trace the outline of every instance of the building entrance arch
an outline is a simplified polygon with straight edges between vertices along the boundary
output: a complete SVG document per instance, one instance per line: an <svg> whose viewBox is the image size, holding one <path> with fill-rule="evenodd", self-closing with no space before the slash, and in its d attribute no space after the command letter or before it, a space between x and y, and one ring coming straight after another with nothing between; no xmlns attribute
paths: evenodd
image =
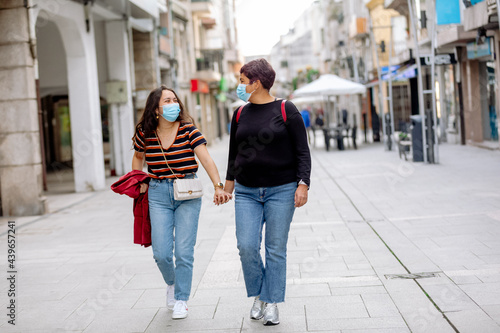
<svg viewBox="0 0 500 333"><path fill-rule="evenodd" d="M61 73L56 71L52 73L42 66L47 66L42 57L40 64L39 73L58 83L64 85L53 89L67 89L69 112L69 118L71 126L71 152L73 164L75 191L80 192L98 190L105 188L105 179L102 134L101 117L94 33L92 29L92 16L87 17L89 22L87 26L84 6L76 2L68 1L46 0L42 1L35 1L36 5L35 19L37 30L57 28L65 54L64 58L66 65L66 83L61 77ZM49 49L44 51L50 56L51 52L55 58L61 58L61 54ZM42 85L41 91L52 87ZM44 44L37 47L44 48Z"/></svg>

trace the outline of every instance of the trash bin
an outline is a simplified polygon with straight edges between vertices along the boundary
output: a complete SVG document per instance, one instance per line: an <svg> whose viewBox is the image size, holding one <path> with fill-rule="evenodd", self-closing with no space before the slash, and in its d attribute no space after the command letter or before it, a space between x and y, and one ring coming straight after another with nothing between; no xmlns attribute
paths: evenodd
<svg viewBox="0 0 500 333"><path fill-rule="evenodd" d="M411 131L412 139L413 162L423 162L424 160L423 150L422 123L422 115L411 115L410 118L412 126L412 133Z"/></svg>

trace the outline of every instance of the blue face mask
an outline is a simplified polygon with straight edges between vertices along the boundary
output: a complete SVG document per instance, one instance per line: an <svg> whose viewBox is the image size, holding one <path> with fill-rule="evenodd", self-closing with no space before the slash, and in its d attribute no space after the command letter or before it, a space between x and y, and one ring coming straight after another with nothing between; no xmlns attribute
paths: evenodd
<svg viewBox="0 0 500 333"><path fill-rule="evenodd" d="M178 103L171 103L173 104L169 104L163 105L163 112L162 114L163 118L170 122L175 122L177 119L180 113L180 107Z"/></svg>
<svg viewBox="0 0 500 333"><path fill-rule="evenodd" d="M252 93L247 93L246 90L247 85L245 84L239 84L236 91L239 98L245 102L249 102L248 101Z"/></svg>

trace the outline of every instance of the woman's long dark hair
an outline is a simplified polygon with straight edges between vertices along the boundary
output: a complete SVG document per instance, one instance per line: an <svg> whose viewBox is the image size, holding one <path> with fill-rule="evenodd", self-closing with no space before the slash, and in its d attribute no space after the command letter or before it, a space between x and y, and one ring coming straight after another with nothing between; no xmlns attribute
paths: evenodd
<svg viewBox="0 0 500 333"><path fill-rule="evenodd" d="M141 118L136 126L136 131L142 131L146 137L154 133L158 125L159 120L157 117L156 110L158 109L162 94L164 90L168 90L172 92L175 96L179 104L181 110L179 116L176 121L180 121L182 125L182 123L191 123L195 124L194 120L189 114L187 110L185 109L183 104L174 90L169 88L163 85L151 91L148 96L143 114Z"/></svg>

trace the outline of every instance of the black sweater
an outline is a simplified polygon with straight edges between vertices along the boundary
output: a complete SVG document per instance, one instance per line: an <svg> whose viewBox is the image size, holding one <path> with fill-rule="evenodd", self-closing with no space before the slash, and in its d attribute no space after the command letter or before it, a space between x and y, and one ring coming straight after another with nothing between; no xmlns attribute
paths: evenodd
<svg viewBox="0 0 500 333"><path fill-rule="evenodd" d="M281 112L281 99L265 104L248 104L243 108L238 122L236 122L237 109L233 114L231 126L228 168L226 179L231 181L236 179L238 183L248 187L268 187L281 185L302 180L309 186L310 182L311 160L306 131L301 115L293 103L288 100L285 104L287 118L286 125Z"/></svg>

